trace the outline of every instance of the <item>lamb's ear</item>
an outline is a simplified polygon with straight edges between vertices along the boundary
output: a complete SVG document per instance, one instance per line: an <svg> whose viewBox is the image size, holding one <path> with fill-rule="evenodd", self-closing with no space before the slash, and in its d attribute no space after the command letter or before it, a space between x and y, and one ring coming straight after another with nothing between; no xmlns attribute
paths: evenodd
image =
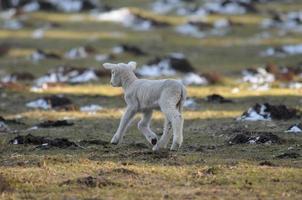
<svg viewBox="0 0 302 200"><path fill-rule="evenodd" d="M129 67L133 70L135 70L136 69L137 63L133 61L130 61L128 64Z"/></svg>
<svg viewBox="0 0 302 200"><path fill-rule="evenodd" d="M105 69L112 69L117 66L115 65L117 64L105 63L104 63L103 66Z"/></svg>

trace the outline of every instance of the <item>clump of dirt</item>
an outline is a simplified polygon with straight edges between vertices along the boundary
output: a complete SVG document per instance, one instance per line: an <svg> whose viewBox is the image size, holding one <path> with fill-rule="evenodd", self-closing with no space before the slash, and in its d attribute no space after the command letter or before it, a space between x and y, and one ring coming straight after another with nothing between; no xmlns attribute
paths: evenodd
<svg viewBox="0 0 302 200"><path fill-rule="evenodd" d="M208 96L204 99L208 102L213 103L229 103L233 102L232 100L224 98L224 97L218 94L213 94Z"/></svg>
<svg viewBox="0 0 302 200"><path fill-rule="evenodd" d="M47 121L45 121L41 123L37 124L37 127L43 128L56 127L67 126L71 126L75 124L71 122L69 122L66 120L59 120L55 121L49 120Z"/></svg>
<svg viewBox="0 0 302 200"><path fill-rule="evenodd" d="M130 175L138 175L135 171L125 168L115 168L117 169L113 169L112 172L121 174Z"/></svg>
<svg viewBox="0 0 302 200"><path fill-rule="evenodd" d="M257 103L252 107L247 110L249 111L244 112L239 119L240 120L249 120L253 121L262 120L272 120L270 119L277 120L287 120L291 119L300 118L302 113L298 110L294 108L289 108L285 105L272 105L268 103L260 104Z"/></svg>
<svg viewBox="0 0 302 200"><path fill-rule="evenodd" d="M205 78L208 82L208 83L212 85L222 83L223 81L223 76L217 72L208 72L206 73L202 73L201 76Z"/></svg>
<svg viewBox="0 0 302 200"><path fill-rule="evenodd" d="M267 132L260 132L256 133L248 132L246 133L240 133L235 136L229 140L228 139L228 144L232 145L239 144L280 144L284 143L284 139L282 139L278 136L274 134Z"/></svg>
<svg viewBox="0 0 302 200"><path fill-rule="evenodd" d="M266 161L262 161L258 164L261 166L277 166L275 164L269 161L265 160Z"/></svg>
<svg viewBox="0 0 302 200"><path fill-rule="evenodd" d="M296 159L302 156L298 153L294 152L285 152L287 153L283 153L275 157L281 159L285 159L289 158L290 159L291 158Z"/></svg>
<svg viewBox="0 0 302 200"><path fill-rule="evenodd" d="M98 140L82 140L78 143L81 145L101 145L105 146L110 144L109 143L108 141Z"/></svg>
<svg viewBox="0 0 302 200"><path fill-rule="evenodd" d="M143 51L143 50L136 46L132 45L125 44L121 44L117 47L123 52L126 52L134 55L141 56L147 55L147 53Z"/></svg>
<svg viewBox="0 0 302 200"><path fill-rule="evenodd" d="M119 186L119 184L112 181L106 178L100 176L96 177L88 176L86 177L84 177L78 178L74 180L68 180L60 184L61 185L71 185L75 184L81 186L93 188L97 188L96 187L100 188L108 186Z"/></svg>
<svg viewBox="0 0 302 200"><path fill-rule="evenodd" d="M5 192L11 192L12 190L12 189L8 181L0 174L0 194L4 193Z"/></svg>
<svg viewBox="0 0 302 200"><path fill-rule="evenodd" d="M23 136L18 136L11 140L10 143L13 144L19 144L40 145L50 147L66 148L72 146L79 146L65 138L60 138L50 139L43 137L38 136L34 136L30 134L27 135Z"/></svg>

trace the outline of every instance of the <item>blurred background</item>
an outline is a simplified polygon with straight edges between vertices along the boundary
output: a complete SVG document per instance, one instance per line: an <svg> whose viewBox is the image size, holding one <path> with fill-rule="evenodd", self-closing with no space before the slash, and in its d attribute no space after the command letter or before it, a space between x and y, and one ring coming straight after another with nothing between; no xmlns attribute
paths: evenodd
<svg viewBox="0 0 302 200"><path fill-rule="evenodd" d="M301 199L302 133L301 115L302 71L302 0L0 0L0 199L198 199L203 198L214 199ZM130 128L120 146L110 145L109 141L117 128L125 105L122 89L109 86L110 72L103 69L102 64L106 62L117 63L135 61L139 64L135 72L138 77L151 79L176 78L187 86L188 94L184 111L184 144L177 153L166 151L154 153L135 125ZM160 136L163 131L163 117L160 112L153 112L152 130ZM135 118L135 124L140 120Z"/></svg>

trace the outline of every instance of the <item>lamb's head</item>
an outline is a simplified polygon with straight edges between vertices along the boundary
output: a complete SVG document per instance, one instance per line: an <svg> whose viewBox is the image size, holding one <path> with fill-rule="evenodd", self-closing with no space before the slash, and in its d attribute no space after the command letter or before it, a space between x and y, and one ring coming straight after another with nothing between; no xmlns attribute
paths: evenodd
<svg viewBox="0 0 302 200"><path fill-rule="evenodd" d="M114 87L121 87L122 85L122 81L124 77L129 77L129 76L134 74L133 70L134 71L136 67L136 62L132 61L126 64L124 63L113 64L111 63L104 63L103 65L105 69L107 69L111 70L111 77L110 84Z"/></svg>

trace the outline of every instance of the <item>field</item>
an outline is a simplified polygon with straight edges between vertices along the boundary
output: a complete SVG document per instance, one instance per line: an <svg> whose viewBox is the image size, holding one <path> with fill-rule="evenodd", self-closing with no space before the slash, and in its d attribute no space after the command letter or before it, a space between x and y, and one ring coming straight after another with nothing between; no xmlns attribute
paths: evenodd
<svg viewBox="0 0 302 200"><path fill-rule="evenodd" d="M73 48L89 44L98 52L103 54L110 53L112 48L120 44L131 44L139 47L148 54L144 56L138 56L127 53L118 54L106 61L115 63L136 60L139 67L156 56L163 56L173 52L182 52L199 73L219 73L222 77L220 83L203 86L187 86L188 96L196 101L197 108L184 108L184 144L178 152L164 151L154 152L136 126L140 116L136 117L120 146L111 145L109 142L117 127L125 106L122 89L109 86L110 76L101 77L98 81L81 84L57 84L42 90L32 90L33 81L0 84L0 115L7 121L10 131L0 133L0 199L236 199L302 199L302 135L284 132L293 124L300 123L301 119L257 121L241 121L235 120L245 111L257 103L283 104L301 111L301 100L302 89L294 89L280 86L280 82L275 81L268 90L252 90L250 84L240 82L241 70L251 67L261 67L268 63L291 66L301 63L301 54L285 56L260 56L260 53L270 47L302 43L301 33L291 32L282 35L275 29L264 30L260 27L261 21L267 17L269 10L288 12L302 10L302 2L297 0L289 2L278 1L257 5L260 12L241 15L232 15L212 14L207 17L209 24L224 17L242 25L232 27L228 33L222 36L210 35L204 38L195 38L176 33L172 27L157 28L147 31L136 31L117 23L98 21L87 12L79 13L46 12L40 11L28 13L26 23L30 25L18 30L0 29L0 44L9 44L11 48L8 53L0 57L0 77L16 72L30 72L37 78L61 65L70 65L78 68L87 67L102 69L102 62L95 60L93 56L79 59L45 59L35 62L27 58L37 49L55 52L61 55ZM78 110L34 109L26 107L27 103L40 97L54 95L63 95L71 100L76 107L92 104L102 105L103 109L94 113L82 112ZM173 14L159 15L147 9L152 1L146 0L135 0L115 1L103 1L116 8L126 6L131 8L134 12L177 26L185 21L186 17ZM49 147L45 148L35 145L16 145L10 143L16 136L28 134L50 138L66 138L76 144L67 148ZM247 144L238 144L230 145L229 140L240 134L265 135L271 133L279 137L277 143ZM65 119L72 122L73 126L29 129L42 121ZM37 27L49 22L59 25L48 29L41 39L32 38L32 33ZM161 112L154 112L152 128L159 136L162 132L163 118ZM215 93L234 101L231 103L215 103L205 101L205 97ZM268 32L271 37L259 37L264 32Z"/></svg>

